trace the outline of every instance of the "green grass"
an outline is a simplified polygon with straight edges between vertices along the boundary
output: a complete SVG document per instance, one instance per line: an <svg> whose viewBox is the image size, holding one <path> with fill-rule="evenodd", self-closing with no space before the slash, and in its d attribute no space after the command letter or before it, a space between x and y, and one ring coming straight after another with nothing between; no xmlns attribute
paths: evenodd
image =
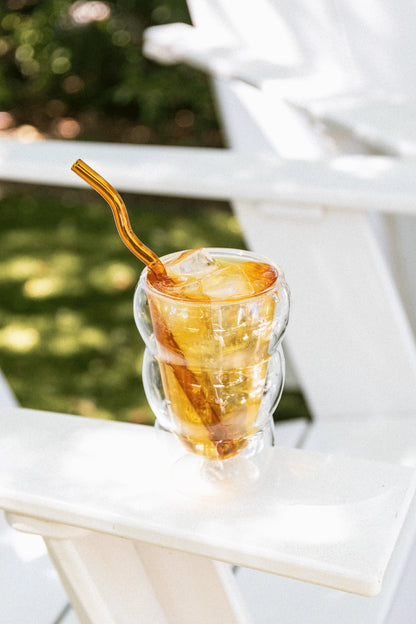
<svg viewBox="0 0 416 624"><path fill-rule="evenodd" d="M143 344L133 321L132 304L134 289L143 266L123 245L116 231L111 213L105 202L91 192L65 190L49 192L38 187L10 186L0 202L0 365L20 402L25 407L133 422L153 423L153 418L142 389L141 372ZM134 231L159 255L180 249L202 246L246 247L238 225L227 204L168 198L124 196ZM289 418L307 413L302 397L297 393L285 393L279 409L280 418Z"/></svg>

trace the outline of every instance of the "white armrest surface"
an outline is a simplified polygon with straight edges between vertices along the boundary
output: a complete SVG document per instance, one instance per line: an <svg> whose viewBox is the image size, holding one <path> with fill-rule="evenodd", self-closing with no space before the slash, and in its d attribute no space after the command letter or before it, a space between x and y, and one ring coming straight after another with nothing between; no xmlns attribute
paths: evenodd
<svg viewBox="0 0 416 624"><path fill-rule="evenodd" d="M192 499L177 492L171 481L172 465L184 453L170 435L148 427L27 410L5 408L0 414L0 506L10 512L141 541L232 563L366 595L374 595L380 590L385 570L404 521L416 487L414 469L392 464L291 449L275 448L261 487L229 497L229 490L219 499Z"/></svg>
<svg viewBox="0 0 416 624"><path fill-rule="evenodd" d="M292 624L295 604L297 621L312 624L350 624L354 622L369 624L397 624L404 621L416 607L416 597L414 593L414 582L416 566L416 545L414 539L416 526L414 514L416 508L414 502L395 549L385 577L382 590L376 598L369 600L361 596L337 592L324 587L296 582L292 579L286 579L247 569L239 569L236 579L258 624L270 624L279 613L279 624ZM396 462L411 466L416 466L416 424L413 416L398 418L370 420L350 418L333 422L318 422L309 427L305 443L306 448L327 452L345 453L356 456ZM256 604L263 604L263 610L257 611Z"/></svg>

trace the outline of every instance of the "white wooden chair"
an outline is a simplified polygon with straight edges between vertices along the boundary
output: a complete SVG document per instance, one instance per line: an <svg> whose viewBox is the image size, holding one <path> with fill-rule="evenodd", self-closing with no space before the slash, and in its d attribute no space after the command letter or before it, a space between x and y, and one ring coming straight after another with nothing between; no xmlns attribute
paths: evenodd
<svg viewBox="0 0 416 624"><path fill-rule="evenodd" d="M27 534L13 530L6 521L4 513L0 510L0 593L1 617L3 624L29 624L29 622L71 624L76 623L65 591L61 583L57 572L48 556L46 547L40 536ZM18 403L5 378L0 370L0 410L18 407Z"/></svg>
<svg viewBox="0 0 416 624"><path fill-rule="evenodd" d="M195 29L179 24L149 31L146 47L148 54L165 62L184 60L210 72L215 79L216 95L230 146L247 154L256 149L286 159L307 158L321 166L323 158L332 170L349 172L378 190L378 179L390 177L388 160L366 156L345 158L341 161L334 156L341 153L369 154L375 152L413 157L415 144L413 58L415 11L406 0L395 4L365 2L355 7L349 2L260 2L254 8L225 0L218 5L190 0L189 5ZM414 295L409 276L415 261L414 244L416 219L401 216L387 222L364 212L347 213L335 196L318 201L309 190L309 173L304 166L303 179L295 186L309 192L309 201L300 197L300 210L284 204L235 202L234 206L251 247L278 259L285 266L296 297L287 347L316 420L303 441L303 447L343 452L414 463L415 362L414 337L405 315L397 313L397 287L392 282L395 277L407 302L407 314L415 321ZM282 621L310 621L366 621L383 621L387 613L387 605L365 605L361 614L358 601L312 588L278 582L274 586L281 597L290 595L289 608ZM361 184L355 179L355 208L382 210L382 200L368 206L358 190ZM399 195L405 190L399 179L392 186ZM332 370L331 381L321 369L322 362ZM325 616L316 608L325 599ZM329 176L314 172L320 183ZM401 600L407 610L416 608ZM413 167L413 162L397 164ZM252 586L250 576L245 590ZM338 612L341 601L343 616Z"/></svg>
<svg viewBox="0 0 416 624"><path fill-rule="evenodd" d="M413 163L386 156L348 156L331 154L299 111L299 96L311 84L311 97L334 94L315 91L325 71L305 76L294 46L282 64L273 47L276 25L285 33L283 18L300 17L294 6L259 2L253 15L247 5L226 0L218 3L190 1L193 20L204 36L182 27L149 32L147 52L171 60L188 60L215 73L215 88L231 149L209 150L47 142L25 145L5 141L0 147L0 178L70 186L80 183L68 169L77 156L92 164L120 190L231 199L250 246L282 263L293 291L293 308L286 348L314 416L314 425L280 433L264 496L249 496L221 505L183 499L170 490L167 474L178 449L172 440L147 428L9 408L1 410L0 473L0 503L14 527L43 535L81 622L147 623L242 622L344 622L399 624L415 612L414 501L416 453L416 349L373 217L364 210L414 214L416 183ZM319 18L330 17L328 3L313 5ZM337 69L342 50L327 63ZM241 566L232 576L228 563ZM329 27L332 38L324 44L340 41ZM297 95L296 108L286 100ZM341 79L331 87L346 88ZM287 448L298 443L303 450Z"/></svg>

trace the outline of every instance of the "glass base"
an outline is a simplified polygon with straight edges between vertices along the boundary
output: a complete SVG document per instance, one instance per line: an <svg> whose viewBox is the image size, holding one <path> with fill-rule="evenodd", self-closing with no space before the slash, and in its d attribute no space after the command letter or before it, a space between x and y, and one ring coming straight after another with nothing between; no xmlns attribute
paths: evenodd
<svg viewBox="0 0 416 624"><path fill-rule="evenodd" d="M238 455L222 460L210 460L195 454L187 453L176 461L172 470L172 480L174 488L180 493L197 498L210 498L214 497L229 498L249 491L253 486L257 486L266 470L274 443L274 431L273 420L263 430L256 433L249 441L247 445Z"/></svg>

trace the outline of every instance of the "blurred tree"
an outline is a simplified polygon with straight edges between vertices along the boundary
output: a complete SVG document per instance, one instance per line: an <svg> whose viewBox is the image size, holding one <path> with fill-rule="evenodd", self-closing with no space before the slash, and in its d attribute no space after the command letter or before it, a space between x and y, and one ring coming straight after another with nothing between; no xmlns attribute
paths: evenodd
<svg viewBox="0 0 416 624"><path fill-rule="evenodd" d="M9 113L15 125L30 124L52 137L148 143L177 143L219 146L221 142L207 79L198 72L184 66L174 68L159 66L144 58L141 52L143 30L149 26L166 22L190 22L185 0L120 0L116 2L96 0L8 0L0 10L0 110Z"/></svg>

